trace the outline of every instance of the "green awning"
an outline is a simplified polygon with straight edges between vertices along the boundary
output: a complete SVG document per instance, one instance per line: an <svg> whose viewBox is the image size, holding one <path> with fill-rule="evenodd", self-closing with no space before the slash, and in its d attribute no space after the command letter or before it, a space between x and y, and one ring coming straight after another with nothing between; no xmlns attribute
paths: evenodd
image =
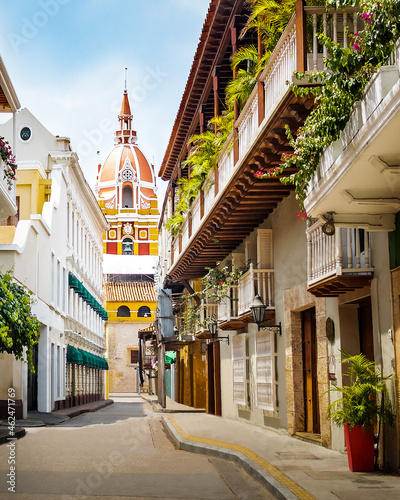
<svg viewBox="0 0 400 500"><path fill-rule="evenodd" d="M109 369L108 363L106 359L102 357L98 356L83 349L78 349L71 345L67 345L67 363L77 364L97 369L105 370Z"/></svg>
<svg viewBox="0 0 400 500"><path fill-rule="evenodd" d="M68 344L67 349L67 363L76 364L84 364L83 356L82 355L80 351L76 348Z"/></svg>
<svg viewBox="0 0 400 500"><path fill-rule="evenodd" d="M176 352L174 351L166 351L165 356L165 363L174 363L176 360Z"/></svg>

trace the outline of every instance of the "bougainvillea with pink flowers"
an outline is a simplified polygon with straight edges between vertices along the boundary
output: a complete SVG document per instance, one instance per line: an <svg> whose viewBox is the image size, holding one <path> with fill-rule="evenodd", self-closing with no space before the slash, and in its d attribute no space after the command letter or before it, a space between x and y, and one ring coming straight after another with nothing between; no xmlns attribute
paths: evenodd
<svg viewBox="0 0 400 500"><path fill-rule="evenodd" d="M4 138L0 136L0 156L3 161L5 165L4 172L4 179L8 180L7 181L9 191L12 189L13 181L17 180L16 179L16 174L17 166L10 144Z"/></svg>

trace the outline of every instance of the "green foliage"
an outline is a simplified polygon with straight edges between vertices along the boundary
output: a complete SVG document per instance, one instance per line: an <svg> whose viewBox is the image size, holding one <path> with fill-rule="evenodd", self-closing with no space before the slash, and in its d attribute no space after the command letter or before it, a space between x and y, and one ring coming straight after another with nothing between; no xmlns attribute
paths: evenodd
<svg viewBox="0 0 400 500"><path fill-rule="evenodd" d="M189 142L191 149L187 159L182 164L182 168L188 167L190 171L190 178L182 178L178 180L178 189L177 194L179 200L175 208L175 213L167 222L166 227L174 237L179 233L180 226L184 219L184 215L188 212L193 202L202 188L207 177L211 170L217 166L217 159L225 142L229 135L233 127L233 112L227 112L222 115L215 118L210 121L210 126L213 130L206 130L204 133L192 136ZM217 132L213 131L216 126Z"/></svg>
<svg viewBox="0 0 400 500"><path fill-rule="evenodd" d="M370 361L362 354L352 356L344 352L342 354L342 363L348 367L346 374L350 380L349 386L336 387L330 391L341 393L341 397L337 400L332 402L328 408L328 417L338 425L348 424L351 427L355 425L375 426L380 421L394 426L395 418L387 389L386 382L392 376L384 377L381 375L375 362Z"/></svg>
<svg viewBox="0 0 400 500"><path fill-rule="evenodd" d="M308 78L310 83L319 83L323 86L302 88L292 84L292 89L297 96L313 95L317 106L298 130L296 138L287 127L287 135L293 152L284 154L281 159L282 163L266 172L257 171L256 176L260 178L279 176L282 183L294 183L296 195L300 205L299 216L303 218L307 215L304 210L304 202L309 183L318 166L325 148L337 139L349 120L355 103L361 99L366 85L379 66L386 64L400 34L400 0L385 0L377 4L371 0L367 0L360 3L362 11L359 15L365 23L365 29L353 35L351 47L344 48L330 38L320 34L319 39L320 43L326 46L331 57L324 60L328 71L324 72L314 72L310 75L296 74L299 79ZM343 7L347 5L356 6L358 2L351 0L329 0L326 6ZM296 172L289 175L284 175L287 168L295 168Z"/></svg>
<svg viewBox="0 0 400 500"><path fill-rule="evenodd" d="M198 321L200 316L200 312L198 306L194 304L192 304L187 301L182 316L183 334L193 334L196 328L196 324Z"/></svg>
<svg viewBox="0 0 400 500"><path fill-rule="evenodd" d="M2 274L0 272L0 352L6 352L10 354L14 354L17 359L28 363L33 372L31 364L34 345L38 343L38 339L40 331L40 322L31 314L31 301L30 292L27 292L24 288L13 281L9 272Z"/></svg>

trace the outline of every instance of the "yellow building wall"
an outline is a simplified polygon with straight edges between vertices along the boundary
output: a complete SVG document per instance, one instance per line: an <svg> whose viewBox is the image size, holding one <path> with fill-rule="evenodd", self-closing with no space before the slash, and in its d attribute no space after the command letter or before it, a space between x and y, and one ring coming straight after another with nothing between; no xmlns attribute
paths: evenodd
<svg viewBox="0 0 400 500"><path fill-rule="evenodd" d="M29 220L31 214L40 214L43 208L43 204L47 201L50 193L51 183L51 179L44 179L38 170L33 169L18 171L16 190L16 195L20 197L20 219Z"/></svg>
<svg viewBox="0 0 400 500"><path fill-rule="evenodd" d="M128 322L147 322L151 323L155 319L154 315L157 307L157 302L147 301L148 302L136 301L129 302L125 301L117 302L105 302L105 309L108 313L109 321ZM147 318L139 317L137 316L137 312L141 306L146 306L150 308L151 313L151 317ZM131 317L121 317L117 316L117 311L120 306L127 306L131 312Z"/></svg>
<svg viewBox="0 0 400 500"><path fill-rule="evenodd" d="M178 402L190 406L197 408L206 408L206 354L201 352L203 342L197 341L182 348L177 354L178 372Z"/></svg>

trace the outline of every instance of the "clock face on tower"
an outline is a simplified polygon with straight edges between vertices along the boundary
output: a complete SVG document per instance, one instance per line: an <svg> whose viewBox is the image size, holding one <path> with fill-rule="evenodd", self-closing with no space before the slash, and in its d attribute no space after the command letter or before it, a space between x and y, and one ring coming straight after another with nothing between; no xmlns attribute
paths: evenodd
<svg viewBox="0 0 400 500"><path fill-rule="evenodd" d="M122 176L124 180L128 180L132 179L133 175L131 171L129 170L125 170L122 174Z"/></svg>

